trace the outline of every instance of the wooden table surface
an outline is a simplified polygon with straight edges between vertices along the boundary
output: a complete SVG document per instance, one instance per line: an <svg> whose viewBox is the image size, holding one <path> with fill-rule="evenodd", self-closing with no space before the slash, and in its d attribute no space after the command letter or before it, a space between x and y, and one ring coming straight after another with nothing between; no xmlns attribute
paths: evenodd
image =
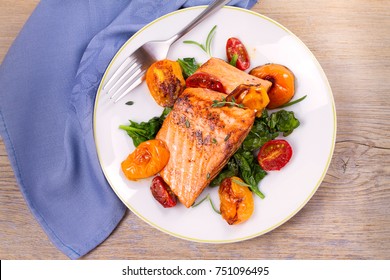
<svg viewBox="0 0 390 280"><path fill-rule="evenodd" d="M186 241L172 237L151 227L129 211L112 235L96 249L86 255L83 259L390 259L390 85L390 2L385 0L368 1L364 0L278 0L262 0L251 9L277 21L297 35L314 54L325 71L333 91L337 113L337 136L334 154L329 170L317 192L304 208L286 223L269 233L247 241L230 244L203 244ZM0 139L0 259L68 259L49 240L28 209L16 182L3 143ZM1 62L9 47L38 2L37 0L0 0L0 60Z"/></svg>

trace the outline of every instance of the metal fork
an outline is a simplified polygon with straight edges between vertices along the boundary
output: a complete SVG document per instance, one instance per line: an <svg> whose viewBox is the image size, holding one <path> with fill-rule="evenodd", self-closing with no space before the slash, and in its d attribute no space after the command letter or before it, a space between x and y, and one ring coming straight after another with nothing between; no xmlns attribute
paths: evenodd
<svg viewBox="0 0 390 280"><path fill-rule="evenodd" d="M166 58L171 45L190 31L207 17L221 8L231 0L215 0L200 14L185 27L169 39L160 41L150 41L144 44L126 58L115 72L103 87L103 90L107 92L115 102L117 102L139 85L145 78L145 74L150 65L159 60Z"/></svg>

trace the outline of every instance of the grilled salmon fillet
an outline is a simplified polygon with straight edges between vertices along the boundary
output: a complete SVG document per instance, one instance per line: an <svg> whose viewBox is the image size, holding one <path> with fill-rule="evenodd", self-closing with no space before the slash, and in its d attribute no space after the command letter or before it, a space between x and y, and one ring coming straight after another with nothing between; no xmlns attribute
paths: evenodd
<svg viewBox="0 0 390 280"><path fill-rule="evenodd" d="M236 87L242 84L249 84L256 85L261 84L264 89L268 92L269 88L273 85L270 81L261 79L252 75L247 74L246 72L242 71L222 60L217 58L211 58L201 66L201 67L197 69L195 73L205 73L213 75L217 77L224 87L226 93L228 94L232 92Z"/></svg>
<svg viewBox="0 0 390 280"><path fill-rule="evenodd" d="M186 88L176 101L172 110L166 118L156 138L165 141L170 151L170 159L160 174L164 180L171 188L178 198L180 202L188 208L192 205L203 190L219 172L239 147L249 132L254 122L255 116L254 111L250 109L226 106L222 107L212 107L214 99L220 101L227 95L203 88Z"/></svg>

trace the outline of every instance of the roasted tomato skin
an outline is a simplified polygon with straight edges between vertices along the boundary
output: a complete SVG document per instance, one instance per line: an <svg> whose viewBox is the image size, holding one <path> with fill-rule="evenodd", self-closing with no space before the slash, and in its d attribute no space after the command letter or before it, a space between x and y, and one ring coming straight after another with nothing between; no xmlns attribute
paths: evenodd
<svg viewBox="0 0 390 280"><path fill-rule="evenodd" d="M165 208L169 208L175 206L177 203L177 198L168 185L163 179L161 176L156 176L152 181L150 189L154 198Z"/></svg>
<svg viewBox="0 0 390 280"><path fill-rule="evenodd" d="M171 107L174 103L178 97L185 88L185 82L180 65L178 62L166 59L157 61L150 66L147 71L145 76L146 78L146 83L152 96L158 105L165 107Z"/></svg>
<svg viewBox="0 0 390 280"><path fill-rule="evenodd" d="M258 154L257 158L260 165L265 171L277 171L284 167L290 160L292 156L293 152L291 147L289 143L285 140L281 139L277 139L275 140L271 140L265 143L261 148Z"/></svg>
<svg viewBox="0 0 390 280"><path fill-rule="evenodd" d="M270 101L267 107L269 109L274 109L279 107L285 104L291 100L295 93L295 77L293 73L290 69L283 65L269 63L271 64L267 64L253 68L249 73L250 74L262 79L272 82L272 87L268 90L268 94Z"/></svg>
<svg viewBox="0 0 390 280"><path fill-rule="evenodd" d="M244 222L250 218L254 210L254 202L253 195L249 188L236 182L243 182L240 178L236 177L233 177L223 180L219 188L220 205L220 209L222 217L226 220L229 225L239 224Z"/></svg>
<svg viewBox="0 0 390 280"><path fill-rule="evenodd" d="M225 93L225 90L222 84L218 79L218 78L210 74L206 73L198 72L199 73L195 73L186 79L186 86L192 88L205 88L219 92L224 93Z"/></svg>
<svg viewBox="0 0 390 280"><path fill-rule="evenodd" d="M241 84L234 89L227 97L227 101L232 101L234 97L236 103L244 105L244 106L253 110L256 112L256 116L259 117L261 116L263 111L269 103L269 98L267 93L265 89L260 85L249 85Z"/></svg>
<svg viewBox="0 0 390 280"><path fill-rule="evenodd" d="M232 37L227 40L226 47L226 54L229 62L231 61L235 54L239 57L237 57L236 66L237 68L244 71L250 67L250 61L248 53L245 46L244 45L240 40L234 37Z"/></svg>
<svg viewBox="0 0 390 280"><path fill-rule="evenodd" d="M170 155L169 151L164 141L155 139L153 139L141 143L121 164L121 168L123 172L127 179L132 180L136 180L146 178L152 176L156 174L163 169L168 162Z"/></svg>

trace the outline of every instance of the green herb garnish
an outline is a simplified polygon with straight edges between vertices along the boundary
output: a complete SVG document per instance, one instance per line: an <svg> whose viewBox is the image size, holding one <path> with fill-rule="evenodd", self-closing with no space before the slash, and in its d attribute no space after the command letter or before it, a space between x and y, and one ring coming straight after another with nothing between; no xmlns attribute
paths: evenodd
<svg viewBox="0 0 390 280"><path fill-rule="evenodd" d="M232 107L235 106L239 108L245 108L245 106L241 104L235 102L235 100L233 97L231 101L227 101L226 98L221 99L223 100L213 100L212 107L219 108L226 106Z"/></svg>
<svg viewBox="0 0 390 280"><path fill-rule="evenodd" d="M295 104L300 102L306 98L308 96L306 95L296 100L292 101L289 102L279 107L280 108L284 108Z"/></svg>
<svg viewBox="0 0 390 280"><path fill-rule="evenodd" d="M198 42L192 40L188 40L182 42L188 44L193 44L198 46L204 51L211 57L211 43L213 38L215 34L215 32L217 25L215 25L210 31L206 39L205 45Z"/></svg>
<svg viewBox="0 0 390 280"><path fill-rule="evenodd" d="M124 104L126 105L130 105L130 106L134 104L134 101L129 101Z"/></svg>
<svg viewBox="0 0 390 280"><path fill-rule="evenodd" d="M236 67L236 64L238 59L238 55L236 52L232 57L229 63L231 65L235 67Z"/></svg>
<svg viewBox="0 0 390 280"><path fill-rule="evenodd" d="M222 213L218 210L217 209L214 205L214 204L211 199L209 193L207 196L202 199L197 203L195 203L191 206L194 207L196 207L202 203L203 202L207 200L209 201L211 206L215 213L216 212L217 214L221 214Z"/></svg>

